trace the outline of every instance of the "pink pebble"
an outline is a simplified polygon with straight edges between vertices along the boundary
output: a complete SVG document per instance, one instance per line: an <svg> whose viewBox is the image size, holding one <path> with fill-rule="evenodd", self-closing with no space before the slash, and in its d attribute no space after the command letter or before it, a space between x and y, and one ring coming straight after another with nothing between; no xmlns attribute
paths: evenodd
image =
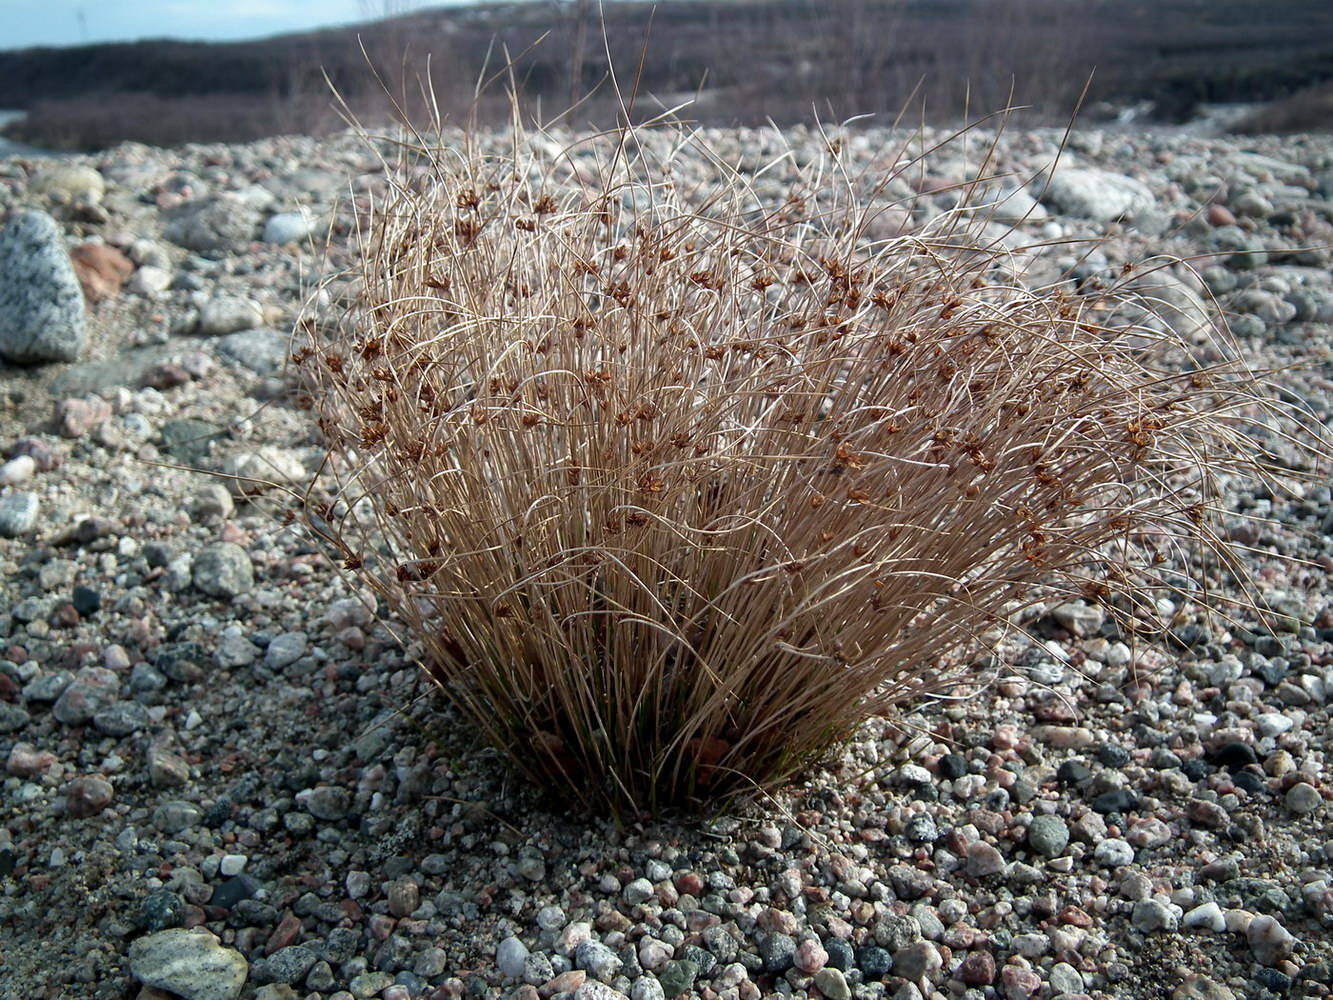
<svg viewBox="0 0 1333 1000"><path fill-rule="evenodd" d="M829 956L818 940L807 939L800 942L797 947L794 958L795 965L804 972L812 974L824 968L828 961Z"/></svg>
<svg viewBox="0 0 1333 1000"><path fill-rule="evenodd" d="M66 814L74 818L84 818L93 816L103 811L114 800L114 790L110 782L100 775L76 777L68 785L66 791Z"/></svg>
<svg viewBox="0 0 1333 1000"><path fill-rule="evenodd" d="M115 671L123 671L131 666L129 655L123 647L117 644L113 644L106 647L103 651L103 663L106 668Z"/></svg>
<svg viewBox="0 0 1333 1000"><path fill-rule="evenodd" d="M30 743L18 742L12 747L6 763L6 771L11 775L22 778L31 778L44 773L56 763L58 759L55 754L49 751L40 751Z"/></svg>
<svg viewBox="0 0 1333 1000"><path fill-rule="evenodd" d="M1001 974L1006 1000L1028 1000L1042 988L1042 982L1039 976L1029 970L1010 965L1004 967Z"/></svg>
<svg viewBox="0 0 1333 1000"><path fill-rule="evenodd" d="M359 651L363 649L365 645L365 636L363 631L357 626L350 626L336 633L338 641L348 648L355 651Z"/></svg>

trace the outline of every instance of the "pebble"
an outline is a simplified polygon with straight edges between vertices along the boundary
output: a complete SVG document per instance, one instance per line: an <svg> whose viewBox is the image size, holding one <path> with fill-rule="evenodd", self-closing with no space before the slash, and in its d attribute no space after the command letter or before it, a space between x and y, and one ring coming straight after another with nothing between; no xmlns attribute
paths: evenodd
<svg viewBox="0 0 1333 1000"><path fill-rule="evenodd" d="M654 937L645 935L638 943L638 957L641 967L651 971L661 968L674 954L674 949L669 945Z"/></svg>
<svg viewBox="0 0 1333 1000"><path fill-rule="evenodd" d="M116 699L119 689L119 679L114 672L103 667L85 667L78 671L60 693L52 708L52 715L58 721L69 726L79 726L92 721L97 713Z"/></svg>
<svg viewBox="0 0 1333 1000"><path fill-rule="evenodd" d="M100 732L115 737L123 737L146 729L151 721L147 706L135 701L124 701L108 705L100 709L93 715L92 722L95 729Z"/></svg>
<svg viewBox="0 0 1333 1000"><path fill-rule="evenodd" d="M667 991L661 983L649 976L642 976L634 981L630 993L630 1000L666 1000L668 995Z"/></svg>
<svg viewBox="0 0 1333 1000"><path fill-rule="evenodd" d="M227 484L236 498L256 496L274 487L297 487L305 484L309 477L302 462L288 450L270 446L262 446L254 450L235 454L224 461L222 470L228 477Z"/></svg>
<svg viewBox="0 0 1333 1000"><path fill-rule="evenodd" d="M153 811L152 818L153 825L160 831L169 836L177 834L197 826L203 818L203 809L190 801L183 800L169 800L161 804Z"/></svg>
<svg viewBox="0 0 1333 1000"><path fill-rule="evenodd" d="M299 242L311 238L314 232L314 221L306 212L289 212L272 215L265 224L262 237L264 242L279 245Z"/></svg>
<svg viewBox="0 0 1333 1000"><path fill-rule="evenodd" d="M1179 918L1178 907L1159 899L1146 899L1135 903L1131 915L1131 923L1135 929L1145 934L1173 930L1178 926Z"/></svg>
<svg viewBox="0 0 1333 1000"><path fill-rule="evenodd" d="M271 669L281 669L294 663L306 654L308 636L303 632L287 632L274 637L269 644L264 655L264 665Z"/></svg>
<svg viewBox="0 0 1333 1000"><path fill-rule="evenodd" d="M994 957L989 951L975 951L967 953L957 971L958 978L965 984L971 986L988 986L994 982L996 974L996 963Z"/></svg>
<svg viewBox="0 0 1333 1000"><path fill-rule="evenodd" d="M63 231L55 220L41 211L26 211L14 216L0 231L0 357L17 364L36 364L53 361L73 361L81 354L87 335L87 321L82 290L65 246Z"/></svg>
<svg viewBox="0 0 1333 1000"><path fill-rule="evenodd" d="M1024 969L1014 965L1006 965L1001 972L1001 980L1006 1000L1028 1000L1039 992L1043 985L1039 975L1028 969Z"/></svg>
<svg viewBox="0 0 1333 1000"><path fill-rule="evenodd" d="M1292 954L1296 943L1295 937L1273 916L1264 914L1255 917L1250 922L1246 931L1247 940L1256 960L1262 965L1271 967Z"/></svg>
<svg viewBox="0 0 1333 1000"><path fill-rule="evenodd" d="M919 941L893 953L893 970L896 974L909 979L920 981L941 968L943 960L937 947L929 941Z"/></svg>
<svg viewBox="0 0 1333 1000"><path fill-rule="evenodd" d="M1097 844L1093 851L1093 856L1096 861L1108 867L1119 867L1130 864L1134 861L1135 854L1134 849L1127 841L1117 838L1107 838Z"/></svg>
<svg viewBox="0 0 1333 1000"><path fill-rule="evenodd" d="M868 945L855 949L854 953L856 966L863 974L867 980L874 980L881 979L889 973L893 966L893 955L885 949L877 946Z"/></svg>
<svg viewBox="0 0 1333 1000"><path fill-rule="evenodd" d="M169 240L188 249L201 252L238 250L243 248L259 234L261 219L260 209L250 200L232 192L187 201L165 224L163 234Z"/></svg>
<svg viewBox="0 0 1333 1000"><path fill-rule="evenodd" d="M1225 918L1219 905L1212 900L1186 911L1182 919L1182 926L1188 929L1195 929L1208 930L1221 933L1226 928Z"/></svg>
<svg viewBox="0 0 1333 1000"><path fill-rule="evenodd" d="M966 847L966 872L969 877L982 878L1003 872L1006 866L1003 856L995 847L982 841L974 841Z"/></svg>
<svg viewBox="0 0 1333 1000"><path fill-rule="evenodd" d="M106 809L115 798L114 786L105 778L99 775L77 777L70 781L66 789L65 802L66 814L73 818L79 819L94 816Z"/></svg>
<svg viewBox="0 0 1333 1000"><path fill-rule="evenodd" d="M1050 968L1047 979L1052 995L1082 993L1085 987L1083 975L1075 968L1066 962L1058 962Z"/></svg>
<svg viewBox="0 0 1333 1000"><path fill-rule="evenodd" d="M517 980L522 979L529 950L524 943L515 937L509 937L502 940L497 947L496 954L496 964L501 974L510 979Z"/></svg>
<svg viewBox="0 0 1333 1000"><path fill-rule="evenodd" d="M1107 222L1119 219L1140 217L1151 211L1156 203L1151 190L1135 179L1103 169L1088 167L1057 169L1051 177L1041 197L1044 202L1062 213L1098 222Z"/></svg>
<svg viewBox="0 0 1333 1000"><path fill-rule="evenodd" d="M793 961L796 968L804 972L812 974L817 972L827 964L829 957L828 953L817 939L804 939L797 946Z"/></svg>
<svg viewBox="0 0 1333 1000"><path fill-rule="evenodd" d="M40 506L39 498L34 492L12 491L0 497L0 537L16 538L33 530L37 523Z"/></svg>
<svg viewBox="0 0 1333 1000"><path fill-rule="evenodd" d="M1057 606L1051 613L1052 617L1060 626L1079 638L1097 635L1105 621L1105 612L1100 606L1087 604L1080 602L1070 602Z"/></svg>
<svg viewBox="0 0 1333 1000"><path fill-rule="evenodd" d="M40 750L30 743L19 741L11 746L6 762L6 773L20 778L29 779L47 772L60 759L50 750Z"/></svg>
<svg viewBox="0 0 1333 1000"><path fill-rule="evenodd" d="M190 930L173 928L139 938L130 943L128 953L130 973L140 982L175 994L184 1000L236 1000L246 980L249 966L245 958L235 950L221 946L213 935L201 929Z"/></svg>
<svg viewBox="0 0 1333 1000"><path fill-rule="evenodd" d="M179 787L188 783L190 774L189 764L176 753L155 746L147 751L147 765L150 782L155 788L166 788Z"/></svg>
<svg viewBox="0 0 1333 1000"><path fill-rule="evenodd" d="M1322 797L1314 787L1305 782L1299 782L1291 787L1284 796L1284 804L1289 811L1297 815L1307 815L1319 809L1323 802Z"/></svg>
<svg viewBox="0 0 1333 1000"><path fill-rule="evenodd" d="M633 905L643 903L652 898L655 893L653 884L647 878L637 878L625 885L621 893L622 897L628 904Z"/></svg>
<svg viewBox="0 0 1333 1000"><path fill-rule="evenodd" d="M626 994L606 984L596 980L588 980L578 987L572 994L574 1000L629 1000Z"/></svg>
<svg viewBox="0 0 1333 1000"><path fill-rule="evenodd" d="M102 201L105 191L105 180L96 168L79 164L56 162L35 174L30 182L30 190L35 194L44 195L53 203L63 205L95 205Z"/></svg>
<svg viewBox="0 0 1333 1000"><path fill-rule="evenodd" d="M1027 830L1027 842L1035 852L1047 858L1059 857L1068 845L1070 837L1069 829L1064 820L1052 815L1034 817Z"/></svg>
<svg viewBox="0 0 1333 1000"><path fill-rule="evenodd" d="M699 972L698 964L689 960L671 960L657 973L657 980L665 997L674 998L686 993L692 989Z"/></svg>
<svg viewBox="0 0 1333 1000"><path fill-rule="evenodd" d="M37 462L32 456L21 454L0 465L0 487L14 486L27 481L37 472Z"/></svg>
<svg viewBox="0 0 1333 1000"><path fill-rule="evenodd" d="M850 1000L852 993L851 989L842 970L830 967L826 967L815 974L814 984L827 1000Z"/></svg>
<svg viewBox="0 0 1333 1000"><path fill-rule="evenodd" d="M229 542L219 542L204 547L193 559L191 573L192 582L197 589L211 596L232 599L254 588L254 572L249 554L237 544Z"/></svg>
<svg viewBox="0 0 1333 1000"><path fill-rule="evenodd" d="M259 327L263 325L264 317L261 307L250 299L234 296L219 296L208 301L200 308L197 332L205 336L216 336Z"/></svg>
<svg viewBox="0 0 1333 1000"><path fill-rule="evenodd" d="M1171 1000L1236 1000L1234 992L1206 976L1197 974L1191 974L1171 993Z"/></svg>
<svg viewBox="0 0 1333 1000"><path fill-rule="evenodd" d="M311 790L305 798L305 807L310 814L316 818L328 822L336 822L346 816L351 804L350 796L346 789L332 785L321 785Z"/></svg>
<svg viewBox="0 0 1333 1000"><path fill-rule="evenodd" d="M793 936L777 931L772 931L762 937L759 944L759 952L764 971L770 973L782 973L793 966L797 944Z"/></svg>
<svg viewBox="0 0 1333 1000"><path fill-rule="evenodd" d="M302 982L310 970L319 960L318 955L310 948L304 945L290 945L278 949L264 960L265 966L265 978L272 982L291 984Z"/></svg>

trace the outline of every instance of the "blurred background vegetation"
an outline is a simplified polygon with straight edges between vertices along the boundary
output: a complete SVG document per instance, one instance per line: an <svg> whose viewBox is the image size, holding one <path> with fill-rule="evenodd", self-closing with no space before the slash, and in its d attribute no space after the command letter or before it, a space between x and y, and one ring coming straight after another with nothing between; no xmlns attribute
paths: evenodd
<svg viewBox="0 0 1333 1000"><path fill-rule="evenodd" d="M1140 120L1185 122L1210 103L1255 103L1240 129L1298 131L1333 128L1333 3L1328 0L1003 0L667 0L651 3L540 0L411 11L405 0L385 0L374 18L358 26L234 43L159 41L0 51L0 106L28 112L5 132L9 138L49 149L96 150L129 139L158 145L245 140L278 133L317 134L344 127L329 88L330 81L362 120L388 118L396 101L409 115L420 114L427 80L450 118L461 120L475 107L482 120L507 113L504 79L474 103L477 82L509 66L526 111L547 121L577 102L570 124L608 124L618 111L610 70L626 91L637 81L639 117L697 95L686 116L710 124L786 124L873 114L879 120L955 122L1018 104L1024 124L1066 122L1088 85L1080 117L1093 122L1132 113Z"/></svg>

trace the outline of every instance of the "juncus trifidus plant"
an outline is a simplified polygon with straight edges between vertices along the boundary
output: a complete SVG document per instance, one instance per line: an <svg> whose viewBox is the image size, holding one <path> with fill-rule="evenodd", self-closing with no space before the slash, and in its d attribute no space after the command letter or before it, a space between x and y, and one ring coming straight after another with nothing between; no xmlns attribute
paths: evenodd
<svg viewBox="0 0 1333 1000"><path fill-rule="evenodd" d="M1182 546L1209 537L1216 471L1253 462L1244 416L1259 398L1243 374L1159 366L1147 337L1170 342L1170 334L1102 329L1094 303L1067 292L1031 292L1008 278L958 215L918 235L867 242L869 212L832 148L783 203L762 206L742 176L713 161L677 127L658 135L640 127L552 153L548 136L420 144L364 219L358 293L340 324L315 331L297 352L328 447L339 504L309 507L307 516L378 593L425 652L425 668L488 741L533 781L621 814L724 799L778 786L820 761L866 719L949 682L959 652L1018 607L1046 596L1140 593L1154 557L1135 541L1145 533ZM682 189L684 159L708 165L712 181Z"/></svg>

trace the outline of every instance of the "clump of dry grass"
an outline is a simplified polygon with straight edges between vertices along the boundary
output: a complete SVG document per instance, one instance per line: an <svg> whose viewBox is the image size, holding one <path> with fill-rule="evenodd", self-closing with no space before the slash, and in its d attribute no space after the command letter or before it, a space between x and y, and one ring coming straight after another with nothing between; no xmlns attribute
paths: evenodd
<svg viewBox="0 0 1333 1000"><path fill-rule="evenodd" d="M961 214L930 232L868 244L869 212L832 148L782 204L759 210L744 179L714 163L714 185L682 190L676 161L706 155L679 129L653 137L642 127L545 156L517 129L510 141L419 144L386 197L366 216L359 296L337 329L315 331L296 356L308 378L341 503L309 506L306 517L383 597L427 654L426 669L488 740L534 782L623 814L771 790L820 761L866 719L947 683L959 653L1019 606L1045 596L1137 593L1153 555L1210 535L1214 472L1247 462L1243 413L1256 399L1247 382L1218 370L1158 368L1145 341L1163 334L1100 328L1094 303L1064 292L1033 293L999 276L996 252L978 246Z"/></svg>

